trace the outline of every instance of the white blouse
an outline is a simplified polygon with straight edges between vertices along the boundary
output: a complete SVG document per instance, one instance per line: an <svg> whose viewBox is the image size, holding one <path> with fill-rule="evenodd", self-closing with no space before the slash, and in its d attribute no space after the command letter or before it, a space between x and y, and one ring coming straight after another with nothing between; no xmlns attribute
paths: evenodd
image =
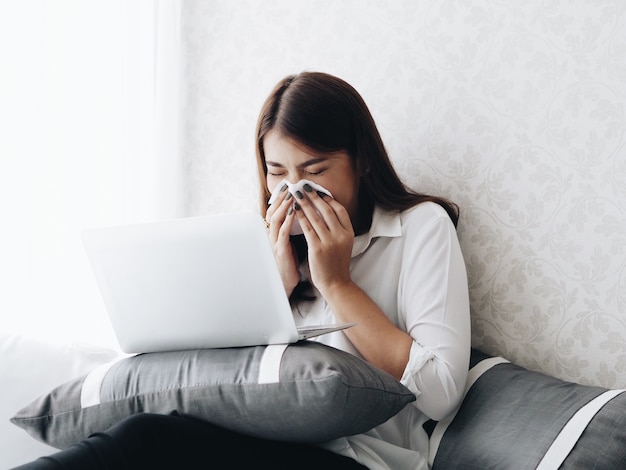
<svg viewBox="0 0 626 470"><path fill-rule="evenodd" d="M459 404L463 393L469 364L470 338L469 298L466 269L454 226L443 207L427 201L403 212L389 212L375 207L370 231L355 238L350 269L352 280L374 300L379 307L394 324L411 335L414 340L401 382L416 394L416 400L388 421L364 434L337 439L322 445L335 452L350 456L371 469L428 469L428 437L421 425L429 419L441 420ZM316 290L316 300L302 301L292 307L296 325L333 323L336 319L324 300ZM315 340L362 357L342 331L318 337Z"/></svg>

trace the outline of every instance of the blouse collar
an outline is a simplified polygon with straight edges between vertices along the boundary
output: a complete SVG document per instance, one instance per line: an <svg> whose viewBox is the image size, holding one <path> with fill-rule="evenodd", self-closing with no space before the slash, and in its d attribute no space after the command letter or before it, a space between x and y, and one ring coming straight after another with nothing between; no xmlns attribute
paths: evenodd
<svg viewBox="0 0 626 470"><path fill-rule="evenodd" d="M399 211L387 211L377 206L373 210L372 222L369 231L361 235L355 237L352 249L352 258L356 257L364 252L375 238L384 237L398 237L402 235L401 219Z"/></svg>

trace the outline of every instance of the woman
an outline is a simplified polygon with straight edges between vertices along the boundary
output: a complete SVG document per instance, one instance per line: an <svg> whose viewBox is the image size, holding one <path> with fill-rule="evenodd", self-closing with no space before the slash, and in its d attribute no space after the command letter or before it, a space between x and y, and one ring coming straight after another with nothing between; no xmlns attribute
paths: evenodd
<svg viewBox="0 0 626 470"><path fill-rule="evenodd" d="M456 206L442 199L415 193L405 187L393 169L375 124L362 98L350 85L338 78L323 73L303 73L283 79L275 88L262 108L257 127L257 159L261 189L260 202L285 289L291 299L297 324L356 322L357 326L316 339L355 354L395 376L417 395L417 401L388 422L364 435L340 439L325 447L351 457L371 468L426 468L428 439L421 425L428 419L440 420L455 408L462 396L468 367L470 346L469 306L465 268L455 231L458 216ZM277 185L283 180L293 183L307 179L329 190L333 198L316 191L308 184L294 195ZM289 235L295 218L303 229L304 245ZM279 197L268 209L267 202L273 189L279 192Z"/></svg>
<svg viewBox="0 0 626 470"><path fill-rule="evenodd" d="M389 421L364 434L337 439L320 447L269 441L242 436L184 416L137 414L65 451L20 467L24 469L115 468L186 468L198 461L213 462L223 457L235 469L261 464L277 467L320 468L427 469L428 439L422 425L427 419L441 419L458 405L464 388L469 360L470 341L469 308L465 268L455 231L458 216L456 206L442 199L415 193L404 187L393 169L371 115L359 94L347 83L328 74L304 73L286 78L275 87L262 108L257 127L257 158L261 188L260 203L280 273L298 324L354 322L358 325L316 339L356 355L395 376L417 395L417 400ZM310 182L293 195L282 181L293 184L303 179L327 189L333 197L314 190ZM289 235L296 219L303 231L301 236ZM268 208L271 191L279 195Z"/></svg>

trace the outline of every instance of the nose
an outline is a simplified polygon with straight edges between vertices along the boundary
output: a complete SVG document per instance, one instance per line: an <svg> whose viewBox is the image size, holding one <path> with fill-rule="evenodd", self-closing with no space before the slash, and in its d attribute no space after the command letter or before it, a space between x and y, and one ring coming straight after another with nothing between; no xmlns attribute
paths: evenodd
<svg viewBox="0 0 626 470"><path fill-rule="evenodd" d="M302 171L291 171L285 176L285 180L287 180L290 184L294 184L301 180L302 179L304 179Z"/></svg>

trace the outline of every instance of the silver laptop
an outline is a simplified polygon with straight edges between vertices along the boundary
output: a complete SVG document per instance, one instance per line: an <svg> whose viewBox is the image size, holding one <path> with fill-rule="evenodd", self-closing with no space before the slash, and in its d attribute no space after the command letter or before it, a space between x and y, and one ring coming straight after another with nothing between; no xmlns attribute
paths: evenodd
<svg viewBox="0 0 626 470"><path fill-rule="evenodd" d="M287 296L284 290L261 215L251 212L185 218L130 225L85 230L81 235L120 346L125 353L137 353L200 348L217 348L289 343L353 326L354 324L323 325L302 329L296 328Z"/></svg>

